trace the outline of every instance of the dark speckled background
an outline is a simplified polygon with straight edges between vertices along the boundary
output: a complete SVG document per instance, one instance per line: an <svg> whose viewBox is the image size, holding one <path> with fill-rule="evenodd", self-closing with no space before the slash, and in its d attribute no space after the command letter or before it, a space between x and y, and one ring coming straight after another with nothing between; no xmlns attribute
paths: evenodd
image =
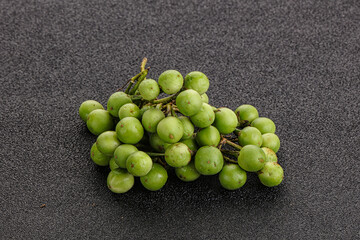
<svg viewBox="0 0 360 240"><path fill-rule="evenodd" d="M100 1L2 0L0 4L0 207L0 239L67 239L71 238L142 239L359 239L360 205L359 129L360 89L360 1ZM284 182L277 188L264 188L253 174L241 190L231 192L221 189L216 177L204 177L193 183L183 183L171 174L167 185L160 192L147 192L138 180L134 189L123 195L112 194L106 187L107 170L94 165L89 158L89 149L95 140L78 117L78 107L85 99L95 99L105 104L109 95L139 70L140 61L144 56L148 57L151 68L149 76L155 79L165 69L177 69L184 74L193 70L200 70L207 74L212 84L208 92L213 105L234 108L244 103L256 105L261 115L274 119L282 145L278 155L286 174Z"/></svg>

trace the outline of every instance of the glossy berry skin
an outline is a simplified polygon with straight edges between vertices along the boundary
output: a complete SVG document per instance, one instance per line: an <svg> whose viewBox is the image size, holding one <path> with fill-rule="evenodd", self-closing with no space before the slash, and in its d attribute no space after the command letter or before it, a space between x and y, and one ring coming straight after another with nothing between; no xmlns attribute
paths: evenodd
<svg viewBox="0 0 360 240"><path fill-rule="evenodd" d="M268 187L273 187L278 185L282 182L284 175L283 169L282 168L278 163L274 162L267 162L262 169L258 172L258 176L262 184Z"/></svg>
<svg viewBox="0 0 360 240"><path fill-rule="evenodd" d="M133 153L138 151L138 150L135 146L128 144L122 144L115 149L114 154L114 159L117 165L122 168L126 168L126 161L129 156Z"/></svg>
<svg viewBox="0 0 360 240"><path fill-rule="evenodd" d="M165 118L165 114L160 110L155 108L153 108L148 110L143 114L142 119L142 124L144 128L147 132L154 133L156 132L157 126L160 121Z"/></svg>
<svg viewBox="0 0 360 240"><path fill-rule="evenodd" d="M143 186L147 189L151 191L155 191L159 190L166 184L168 177L168 175L166 170L164 167L157 163L154 163L152 168L148 174L139 178Z"/></svg>
<svg viewBox="0 0 360 240"><path fill-rule="evenodd" d="M152 100L156 99L160 93L160 89L158 84L155 80L151 79L146 79L141 82L139 86L139 91L141 95L144 99L149 101Z"/></svg>
<svg viewBox="0 0 360 240"><path fill-rule="evenodd" d="M153 164L152 159L145 152L141 151L138 151L133 153L127 158L126 163L126 167L128 171L128 172L135 176L139 177L147 175L152 168Z"/></svg>
<svg viewBox="0 0 360 240"><path fill-rule="evenodd" d="M110 170L113 170L120 167L116 164L114 157L110 159L109 164Z"/></svg>
<svg viewBox="0 0 360 240"><path fill-rule="evenodd" d="M215 114L212 107L208 104L207 103L203 103L201 108L199 112L196 114L190 117L190 119L194 125L200 128L205 128L209 126L214 122L215 118Z"/></svg>
<svg viewBox="0 0 360 240"><path fill-rule="evenodd" d="M158 123L157 129L157 133L160 138L164 141L168 143L175 143L179 141L183 136L184 131L182 122L177 118L175 117L170 116L163 119Z"/></svg>
<svg viewBox="0 0 360 240"><path fill-rule="evenodd" d="M200 111L203 102L199 93L194 90L190 89L188 90L182 91L176 98L176 105L181 113L186 116L190 116L194 115Z"/></svg>
<svg viewBox="0 0 360 240"><path fill-rule="evenodd" d="M238 157L238 163L240 167L246 171L250 172L254 172L258 171L264 167L266 157L265 154L262 149L254 145L247 145L241 149L240 153Z"/></svg>
<svg viewBox="0 0 360 240"><path fill-rule="evenodd" d="M221 186L228 190L235 190L240 188L245 184L247 179L247 175L245 171L242 169L236 164L232 164L227 163L229 164L225 164L222 170L219 175L219 179Z"/></svg>
<svg viewBox="0 0 360 240"><path fill-rule="evenodd" d="M265 147L260 148L263 150L266 156L266 162L278 162L278 159L276 154L272 149Z"/></svg>
<svg viewBox="0 0 360 240"><path fill-rule="evenodd" d="M118 115L120 107L127 103L132 103L132 101L131 99L126 93L122 92L114 92L109 98L107 104L107 109L112 116L117 117L118 117Z"/></svg>
<svg viewBox="0 0 360 240"><path fill-rule="evenodd" d="M165 152L165 160L169 166L174 167L181 167L185 166L190 162L191 158L191 152L189 148L183 143L175 143L168 147Z"/></svg>
<svg viewBox="0 0 360 240"><path fill-rule="evenodd" d="M158 83L159 84L161 89L167 94L172 94L176 93L181 90L184 81L182 76L178 71L174 70L168 70L164 72L159 76Z"/></svg>
<svg viewBox="0 0 360 240"><path fill-rule="evenodd" d="M94 110L99 109L104 109L102 105L98 102L93 100L87 100L82 103L79 108L79 114L82 120L85 122L87 121L88 114Z"/></svg>
<svg viewBox="0 0 360 240"><path fill-rule="evenodd" d="M277 135L272 133L267 133L262 135L263 139L262 147L266 147L272 149L276 154L280 147L280 141Z"/></svg>
<svg viewBox="0 0 360 240"><path fill-rule="evenodd" d="M107 166L109 165L110 157L100 152L97 148L96 143L94 143L91 148L90 155L90 156L92 160L96 165L103 166Z"/></svg>
<svg viewBox="0 0 360 240"><path fill-rule="evenodd" d="M181 139L182 140L190 139L193 136L194 132L194 126L188 118L184 116L181 116L177 118L182 122L184 131L183 135Z"/></svg>
<svg viewBox="0 0 360 240"><path fill-rule="evenodd" d="M244 127L240 132L238 136L238 141L241 146L251 145L255 145L256 146L261 147L262 143L262 135L260 131L256 128L252 127Z"/></svg>
<svg viewBox="0 0 360 240"><path fill-rule="evenodd" d="M150 135L149 141L151 146L155 151L159 152L164 153L167 148L172 144L168 143L167 143L160 138L157 133L154 133Z"/></svg>
<svg viewBox="0 0 360 240"><path fill-rule="evenodd" d="M117 137L117 135L115 131L106 131L98 136L96 143L98 150L104 154L111 157L112 156L113 156L115 149L121 144Z"/></svg>
<svg viewBox="0 0 360 240"><path fill-rule="evenodd" d="M107 178L107 185L110 190L115 193L124 193L128 191L133 187L134 183L134 176L129 173L126 170L119 168L112 170L109 174Z"/></svg>
<svg viewBox="0 0 360 240"><path fill-rule="evenodd" d="M259 117L259 115L257 109L251 105L245 104L240 106L235 110L236 115L240 117L238 118L242 121L247 121L251 123L254 120Z"/></svg>
<svg viewBox="0 0 360 240"><path fill-rule="evenodd" d="M99 109L95 109L97 110L93 110L90 114L88 114L87 122L86 122L88 130L93 134L95 135L99 135L104 132L106 131L113 130L114 124L113 119L109 112L105 110Z"/></svg>
<svg viewBox="0 0 360 240"><path fill-rule="evenodd" d="M194 71L189 73L185 76L185 81L184 85L186 89L192 89L196 91L200 94L202 94L206 92L208 90L209 86L209 81L207 77L204 73L198 71Z"/></svg>
<svg viewBox="0 0 360 240"><path fill-rule="evenodd" d="M261 117L256 119L251 123L251 124L252 127L256 127L262 134L269 133L275 133L276 129L276 127L274 123L271 119L263 117Z"/></svg>
<svg viewBox="0 0 360 240"><path fill-rule="evenodd" d="M205 103L209 103L209 99L207 94L205 93L201 95L201 100Z"/></svg>
<svg viewBox="0 0 360 240"><path fill-rule="evenodd" d="M175 169L175 173L178 178L183 181L188 182L194 181L200 177L202 175L196 170L194 162L195 161L191 161L188 165L178 168Z"/></svg>
<svg viewBox="0 0 360 240"><path fill-rule="evenodd" d="M191 151L192 156L197 150L198 148L198 146L195 139L193 138L189 138L191 139L182 140L181 143L183 143L188 146L188 147Z"/></svg>
<svg viewBox="0 0 360 240"><path fill-rule="evenodd" d="M118 115L120 119L120 120L126 117L134 117L140 119L141 115L141 113L139 107L133 103L126 103L128 104L124 104L119 110Z"/></svg>
<svg viewBox="0 0 360 240"><path fill-rule="evenodd" d="M215 117L214 126L218 129L221 134L228 134L234 131L236 127L238 124L237 116L236 115L231 109L227 108L219 108L217 112L216 110Z"/></svg>
<svg viewBox="0 0 360 240"><path fill-rule="evenodd" d="M125 118L120 120L116 127L116 131L118 139L122 142L124 143L131 144L135 144L137 143L143 138L144 132L142 125L138 119L133 117L127 117Z"/></svg>
<svg viewBox="0 0 360 240"><path fill-rule="evenodd" d="M218 173L222 170L224 162L223 157L219 149L211 146L204 146L199 149L196 153L195 158L195 167L198 172L203 175L214 175Z"/></svg>
<svg viewBox="0 0 360 240"><path fill-rule="evenodd" d="M196 140L199 146L211 146L215 147L219 144L220 140L220 134L218 130L213 126L209 126L209 127L202 129L198 132L196 136Z"/></svg>

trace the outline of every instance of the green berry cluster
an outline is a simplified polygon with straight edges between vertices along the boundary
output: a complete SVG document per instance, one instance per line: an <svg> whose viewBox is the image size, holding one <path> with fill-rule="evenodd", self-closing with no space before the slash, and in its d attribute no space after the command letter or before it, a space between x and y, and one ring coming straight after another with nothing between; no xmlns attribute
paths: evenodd
<svg viewBox="0 0 360 240"><path fill-rule="evenodd" d="M283 169L278 163L276 153L281 145L279 139L275 133L276 128L273 121L264 117L260 117L256 108L250 105L241 105L234 111L225 107L217 108L209 104L209 99L206 93L209 87L209 81L206 75L197 71L188 73L184 79L180 72L173 70L167 70L160 75L157 81L146 78L150 68L144 68L147 61L145 57L141 65L141 72L129 80L125 86L111 95L107 102L107 111L98 101L88 100L82 103L79 109L79 115L86 124L88 129L92 134L97 135L97 139L91 148L90 156L94 163L100 166L109 166L111 170L107 179L107 185L110 190L116 193L124 193L130 190L134 184L134 177L140 177L141 184L150 191L156 191L160 189L166 184L168 177L168 170L175 169L176 176L181 180L187 182L194 181L202 175L218 175L219 182L225 189L232 190L238 189L246 183L247 177L247 172L256 172L261 183L269 187L277 186L283 181ZM169 96L159 98L162 93Z"/></svg>

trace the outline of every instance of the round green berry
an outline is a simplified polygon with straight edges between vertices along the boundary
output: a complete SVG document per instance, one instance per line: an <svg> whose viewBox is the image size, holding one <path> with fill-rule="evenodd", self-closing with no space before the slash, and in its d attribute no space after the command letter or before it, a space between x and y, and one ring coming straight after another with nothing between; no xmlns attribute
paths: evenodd
<svg viewBox="0 0 360 240"><path fill-rule="evenodd" d="M244 127L239 133L238 137L238 141L241 146L251 145L255 145L256 146L261 147L262 141L262 135L260 131L256 128L252 127Z"/></svg>
<svg viewBox="0 0 360 240"><path fill-rule="evenodd" d="M110 157L100 152L97 148L96 143L94 143L91 148L90 156L92 160L96 165L103 166L108 166L109 164Z"/></svg>
<svg viewBox="0 0 360 240"><path fill-rule="evenodd" d="M193 136L194 132L194 126L188 118L184 116L181 116L177 118L182 122L184 131L183 136L181 139L181 140L185 140L191 138Z"/></svg>
<svg viewBox="0 0 360 240"><path fill-rule="evenodd" d="M156 132L157 126L160 121L165 118L165 114L160 110L155 108L151 108L144 113L142 117L142 124L145 130L149 132L154 133Z"/></svg>
<svg viewBox="0 0 360 240"><path fill-rule="evenodd" d="M201 98L202 102L207 103L209 103L209 99L207 94L205 93L201 95Z"/></svg>
<svg viewBox="0 0 360 240"><path fill-rule="evenodd" d="M110 170L114 170L115 169L120 167L116 164L114 157L112 157L109 162L109 164Z"/></svg>
<svg viewBox="0 0 360 240"><path fill-rule="evenodd" d="M109 173L109 174L107 178L107 185L110 190L115 193L124 193L128 191L133 187L134 183L134 176L129 173L125 170L118 168L113 170Z"/></svg>
<svg viewBox="0 0 360 240"><path fill-rule="evenodd" d="M117 165L122 168L126 168L126 161L129 156L133 153L138 151L138 150L135 146L128 144L122 144L115 149L114 154L114 159Z"/></svg>
<svg viewBox="0 0 360 240"><path fill-rule="evenodd" d="M113 117L118 117L118 115L120 107L127 103L132 103L132 101L131 99L126 93L122 92L114 92L109 98L107 104L107 109Z"/></svg>
<svg viewBox="0 0 360 240"><path fill-rule="evenodd" d="M88 114L92 112L93 110L100 109L104 109L102 105L98 102L93 100L87 100L82 103L79 108L79 114L82 120L85 122L87 121Z"/></svg>
<svg viewBox="0 0 360 240"><path fill-rule="evenodd" d="M181 167L185 166L190 162L191 158L191 152L189 148L183 143L175 143L168 147L165 152L165 160L168 164L169 165L173 167Z"/></svg>
<svg viewBox="0 0 360 240"><path fill-rule="evenodd" d="M188 182L194 181L200 177L200 173L196 170L195 166L194 161L191 161L188 165L178 168L175 169L175 173L178 178L183 181Z"/></svg>
<svg viewBox="0 0 360 240"><path fill-rule="evenodd" d="M141 115L141 113L139 107L133 103L127 103L120 107L118 114L119 118L122 119L126 117L134 117L140 119Z"/></svg>
<svg viewBox="0 0 360 240"><path fill-rule="evenodd" d="M168 70L164 72L159 76L158 82L162 91L166 93L167 94L173 94L179 92L183 85L183 78L181 74L177 71L175 70Z"/></svg>
<svg viewBox="0 0 360 240"><path fill-rule="evenodd" d="M263 168L266 158L265 154L262 149L254 145L246 145L246 146L242 148L239 154L238 159L238 163L240 167L246 171L250 172L254 172L258 171Z"/></svg>
<svg viewBox="0 0 360 240"><path fill-rule="evenodd" d="M262 147L266 147L272 149L276 154L280 147L280 141L277 135L272 133L265 133L267 134L263 134L262 137L263 138Z"/></svg>
<svg viewBox="0 0 360 240"><path fill-rule="evenodd" d="M176 105L181 113L186 116L191 116L196 114L200 110L202 106L203 101L202 103L201 97L197 91L190 89L188 90L182 91L176 98Z"/></svg>
<svg viewBox="0 0 360 240"><path fill-rule="evenodd" d="M228 134L234 131L237 125L238 125L238 121L236 115L231 109L222 107L223 108L218 108L215 114L215 118L214 125L219 131L222 134Z"/></svg>
<svg viewBox="0 0 360 240"><path fill-rule="evenodd" d="M202 129L198 132L196 136L196 140L199 146L212 146L216 147L219 144L220 140L220 134L218 130L213 126L209 126L209 127Z"/></svg>
<svg viewBox="0 0 360 240"><path fill-rule="evenodd" d="M179 141L183 136L184 131L182 122L177 118L175 117L170 116L163 119L158 123L157 129L157 133L160 138L164 141L168 143L175 143Z"/></svg>
<svg viewBox="0 0 360 240"><path fill-rule="evenodd" d="M258 172L258 176L262 184L268 187L273 187L278 185L282 182L284 175L283 169L282 168L278 163L274 162L267 162L262 169Z"/></svg>
<svg viewBox="0 0 360 240"><path fill-rule="evenodd" d="M263 117L262 117L255 119L251 124L251 126L257 128L262 134L269 133L275 133L276 129L276 127L274 123L271 119Z"/></svg>
<svg viewBox="0 0 360 240"><path fill-rule="evenodd" d="M88 114L86 125L87 123L87 127L92 134L97 135L98 135L106 131L112 130L114 126L113 118L112 117L108 111L101 109L95 109L97 110L93 110L90 114Z"/></svg>
<svg viewBox="0 0 360 240"><path fill-rule="evenodd" d="M219 175L219 179L221 186L228 190L234 190L238 189L243 186L246 182L247 178L247 173L236 164L225 164L222 170Z"/></svg>
<svg viewBox="0 0 360 240"><path fill-rule="evenodd" d="M137 118L131 117L127 117L120 120L116 127L116 130L117 136L121 142L129 144L135 144L139 142L143 137L144 133L144 130L140 122Z"/></svg>
<svg viewBox="0 0 360 240"><path fill-rule="evenodd" d="M198 148L197 144L195 140L195 138L189 138L191 139L182 140L181 143L183 143L188 146L188 147L191 151L192 156L195 152L196 152Z"/></svg>
<svg viewBox="0 0 360 240"><path fill-rule="evenodd" d="M165 184L168 178L168 175L166 170L164 167L157 163L154 163L152 168L148 174L139 178L143 186L147 189L151 191L156 191L162 188Z"/></svg>
<svg viewBox="0 0 360 240"><path fill-rule="evenodd" d="M208 104L207 103L203 103L201 108L199 112L196 114L190 117L190 119L194 125L200 128L205 128L209 126L214 122L215 118L215 114L212 107Z"/></svg>
<svg viewBox="0 0 360 240"><path fill-rule="evenodd" d="M207 77L204 73L198 71L194 71L189 73L185 76L185 81L184 85L186 89L192 89L196 91L200 94L202 94L206 92L208 90L209 86L209 81Z"/></svg>
<svg viewBox="0 0 360 240"><path fill-rule="evenodd" d="M236 115L238 116L240 121L246 121L251 123L254 120L259 117L259 115L257 109L251 105L246 104L239 106L235 111Z"/></svg>
<svg viewBox="0 0 360 240"><path fill-rule="evenodd" d="M278 159L276 154L272 149L265 147L260 148L263 150L266 156L266 162L278 162Z"/></svg>
<svg viewBox="0 0 360 240"><path fill-rule="evenodd" d="M108 156L113 156L115 149L121 144L117 137L117 135L115 131L106 131L99 135L96 142L98 150L104 154Z"/></svg>
<svg viewBox="0 0 360 240"><path fill-rule="evenodd" d="M158 84L155 80L151 79L146 79L141 82L139 86L139 91L141 95L144 99L149 101L157 98L160 93L160 89Z"/></svg>
<svg viewBox="0 0 360 240"><path fill-rule="evenodd" d="M153 164L152 159L144 152L142 151L138 151L133 153L127 158L126 163L126 167L129 173L130 173L135 176L139 177L144 176L149 173L149 172L152 168Z"/></svg>
<svg viewBox="0 0 360 240"><path fill-rule="evenodd" d="M151 146L155 151L164 153L165 151L171 144L168 143L164 141L159 137L157 133L154 133L150 135L149 141Z"/></svg>
<svg viewBox="0 0 360 240"><path fill-rule="evenodd" d="M223 167L224 162L223 157L219 149L211 146L204 146L199 149L198 150L195 156L195 167L198 172L203 175L214 175L220 172Z"/></svg>

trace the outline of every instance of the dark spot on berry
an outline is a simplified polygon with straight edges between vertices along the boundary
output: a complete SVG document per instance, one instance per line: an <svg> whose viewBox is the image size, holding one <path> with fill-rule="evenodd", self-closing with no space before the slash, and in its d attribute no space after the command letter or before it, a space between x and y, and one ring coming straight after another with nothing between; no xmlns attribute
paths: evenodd
<svg viewBox="0 0 360 240"><path fill-rule="evenodd" d="M131 164L131 168L134 168L134 164Z"/></svg>
<svg viewBox="0 0 360 240"><path fill-rule="evenodd" d="M212 118L209 118L209 121L212 121Z"/></svg>
<svg viewBox="0 0 360 240"><path fill-rule="evenodd" d="M216 167L216 163L214 163L214 167Z"/></svg>
<svg viewBox="0 0 360 240"><path fill-rule="evenodd" d="M259 162L264 163L264 159L260 158L259 161Z"/></svg>
<svg viewBox="0 0 360 240"><path fill-rule="evenodd" d="M151 125L149 124L148 128L151 129Z"/></svg>
<svg viewBox="0 0 360 240"><path fill-rule="evenodd" d="M171 133L169 136L170 139L174 139L174 137Z"/></svg>
<svg viewBox="0 0 360 240"><path fill-rule="evenodd" d="M114 158L117 159L118 158L116 154Z"/></svg>
<svg viewBox="0 0 360 240"><path fill-rule="evenodd" d="M180 77L180 75L177 75L177 77Z"/></svg>
<svg viewBox="0 0 360 240"><path fill-rule="evenodd" d="M110 107L110 110L113 110L113 107Z"/></svg>
<svg viewBox="0 0 360 240"><path fill-rule="evenodd" d="M145 182L148 182L148 179L145 179Z"/></svg>
<svg viewBox="0 0 360 240"><path fill-rule="evenodd" d="M94 156L94 152L92 152L91 155Z"/></svg>
<svg viewBox="0 0 360 240"><path fill-rule="evenodd" d="M149 88L152 90L153 90L153 87Z"/></svg>
<svg viewBox="0 0 360 240"><path fill-rule="evenodd" d="M122 125L121 123L120 127L124 127L123 123Z"/></svg>
<svg viewBox="0 0 360 240"><path fill-rule="evenodd" d="M130 109L130 113L133 113L135 111L131 110Z"/></svg>
<svg viewBox="0 0 360 240"><path fill-rule="evenodd" d="M207 161L208 164L210 164L210 161Z"/></svg>
<svg viewBox="0 0 360 240"><path fill-rule="evenodd" d="M188 101L187 104L190 104L190 101Z"/></svg>
<svg viewBox="0 0 360 240"><path fill-rule="evenodd" d="M241 184L241 181L237 182L240 184Z"/></svg>

